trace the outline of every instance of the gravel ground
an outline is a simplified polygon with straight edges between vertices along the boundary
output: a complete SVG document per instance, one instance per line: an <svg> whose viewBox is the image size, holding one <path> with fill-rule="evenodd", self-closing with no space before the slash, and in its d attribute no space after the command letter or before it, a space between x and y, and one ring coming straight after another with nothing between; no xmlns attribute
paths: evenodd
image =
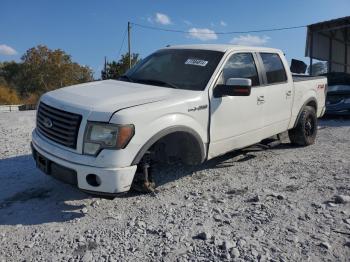
<svg viewBox="0 0 350 262"><path fill-rule="evenodd" d="M141 261L232 261L350 261L350 120L321 120L316 144L305 148L296 148L284 143L265 150L258 146L238 152L230 153L197 167L187 168L177 165L157 168L156 174L160 192L147 195L132 193L123 194L112 200L90 196L40 173L35 167L30 154L30 135L34 125L34 112L0 113L0 230L0 261Z"/></svg>

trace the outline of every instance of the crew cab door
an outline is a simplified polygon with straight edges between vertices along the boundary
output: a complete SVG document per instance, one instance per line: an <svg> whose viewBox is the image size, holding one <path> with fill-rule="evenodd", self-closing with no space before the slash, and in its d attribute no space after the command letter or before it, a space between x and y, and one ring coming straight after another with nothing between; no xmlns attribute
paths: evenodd
<svg viewBox="0 0 350 262"><path fill-rule="evenodd" d="M217 81L214 85L210 100L210 142L208 154L208 159L223 154L229 151L259 142L261 138L259 131L264 126L263 117L263 108L264 104L260 101L263 97L263 90L260 85L262 80L259 76L256 64L256 58L255 54L248 52L242 53L235 53L228 57L225 63ZM215 88L225 83L230 78L244 78L251 79L252 86L250 96L230 96L214 97Z"/></svg>
<svg viewBox="0 0 350 262"><path fill-rule="evenodd" d="M261 53L263 52L257 54L264 81L264 95L263 99L264 107L264 125L263 134L264 138L286 131L288 127L291 115L293 90L293 82L291 78L287 73L285 68L288 67L285 60L280 57L284 54L274 53Z"/></svg>

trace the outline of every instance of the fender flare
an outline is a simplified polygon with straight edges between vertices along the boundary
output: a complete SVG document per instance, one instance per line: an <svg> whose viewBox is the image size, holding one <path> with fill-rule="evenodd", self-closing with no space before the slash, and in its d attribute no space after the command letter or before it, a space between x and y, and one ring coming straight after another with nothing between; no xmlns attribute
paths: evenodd
<svg viewBox="0 0 350 262"><path fill-rule="evenodd" d="M164 129L160 131L151 137L141 148L138 152L133 160L131 165L136 165L139 163L143 156L151 146L159 140L167 135L177 132L184 132L190 134L197 141L200 148L201 160L203 163L206 157L206 146L203 142L199 134L194 130L193 129L186 126L173 126Z"/></svg>
<svg viewBox="0 0 350 262"><path fill-rule="evenodd" d="M316 107L316 113L317 115L317 110L318 106L316 98L312 97L308 99L307 99L302 106L298 114L294 124L293 127L294 128L296 127L299 121L301 115L304 109L307 105L308 103L313 102L315 103Z"/></svg>

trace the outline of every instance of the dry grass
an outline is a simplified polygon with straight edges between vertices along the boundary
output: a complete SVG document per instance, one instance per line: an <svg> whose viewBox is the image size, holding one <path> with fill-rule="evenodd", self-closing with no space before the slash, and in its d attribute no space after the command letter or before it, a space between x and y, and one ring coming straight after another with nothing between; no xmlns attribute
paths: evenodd
<svg viewBox="0 0 350 262"><path fill-rule="evenodd" d="M18 104L22 101L21 100L18 96L16 92L8 87L3 85L0 85L0 104Z"/></svg>

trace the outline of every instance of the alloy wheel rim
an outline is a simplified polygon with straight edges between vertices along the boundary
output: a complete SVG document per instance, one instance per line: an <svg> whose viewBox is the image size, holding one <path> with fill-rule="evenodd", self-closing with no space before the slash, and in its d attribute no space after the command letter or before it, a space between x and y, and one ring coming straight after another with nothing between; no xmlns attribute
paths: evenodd
<svg viewBox="0 0 350 262"><path fill-rule="evenodd" d="M311 137L313 135L315 127L313 119L310 117L309 116L306 120L305 125L305 133L307 137Z"/></svg>

